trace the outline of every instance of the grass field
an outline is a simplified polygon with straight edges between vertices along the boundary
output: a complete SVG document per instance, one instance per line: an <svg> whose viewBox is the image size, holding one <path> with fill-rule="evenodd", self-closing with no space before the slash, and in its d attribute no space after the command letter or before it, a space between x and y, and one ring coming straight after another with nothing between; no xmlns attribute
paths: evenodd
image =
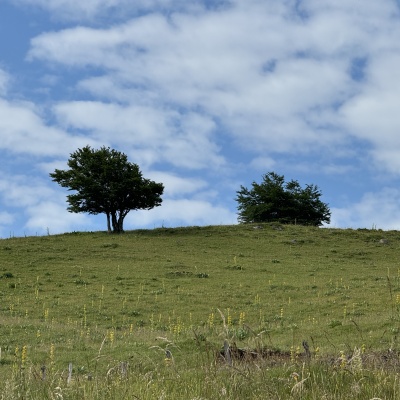
<svg viewBox="0 0 400 400"><path fill-rule="evenodd" d="M75 233L52 236L0 239L0 399L187 399L191 400L238 399L400 399L399 356L400 312L400 233L396 231L323 229L319 228L267 224L251 225L197 227L130 231L122 235L109 235L103 232Z"/></svg>

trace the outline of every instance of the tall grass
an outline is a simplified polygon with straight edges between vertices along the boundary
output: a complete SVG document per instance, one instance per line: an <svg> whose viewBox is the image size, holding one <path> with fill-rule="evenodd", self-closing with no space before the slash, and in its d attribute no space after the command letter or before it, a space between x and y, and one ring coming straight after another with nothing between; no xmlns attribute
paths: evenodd
<svg viewBox="0 0 400 400"><path fill-rule="evenodd" d="M120 236L111 236L101 232L67 234L54 236L6 239L0 241L0 387L1 399L111 399L280 399L291 398L314 399L394 399L398 397L398 348L400 297L398 255L400 235L397 231L339 230L266 224L255 227L251 225L144 230L132 231Z"/></svg>

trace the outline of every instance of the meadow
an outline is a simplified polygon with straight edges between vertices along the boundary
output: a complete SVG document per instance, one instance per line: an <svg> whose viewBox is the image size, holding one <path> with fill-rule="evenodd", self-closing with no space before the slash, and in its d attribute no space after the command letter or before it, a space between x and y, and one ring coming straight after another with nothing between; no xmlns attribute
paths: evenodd
<svg viewBox="0 0 400 400"><path fill-rule="evenodd" d="M104 232L75 232L70 234L0 239L0 399L138 399L142 400L293 399L400 399L399 352L400 317L400 231L333 229L273 224L153 229L129 231L121 235L110 235Z"/></svg>

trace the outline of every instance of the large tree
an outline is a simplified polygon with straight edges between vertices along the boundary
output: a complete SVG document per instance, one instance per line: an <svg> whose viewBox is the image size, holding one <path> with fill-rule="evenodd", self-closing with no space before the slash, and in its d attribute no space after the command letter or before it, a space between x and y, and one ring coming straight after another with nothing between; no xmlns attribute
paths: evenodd
<svg viewBox="0 0 400 400"><path fill-rule="evenodd" d="M238 202L239 222L243 223L262 222L269 222L276 221L284 223L295 223L306 225L321 226L324 222L329 223L331 214L328 205L320 200L322 193L316 185L308 184L303 189L295 179L285 183L284 175L279 175L274 172L270 172L262 176L263 180L260 184L253 182L250 190L242 186L237 193L236 201Z"/></svg>
<svg viewBox="0 0 400 400"><path fill-rule="evenodd" d="M92 214L106 213L108 232L123 233L123 223L126 216L131 210L146 209L148 210L161 205L161 196L164 189L163 184L154 182L143 177L138 165L129 162L125 154L110 148L103 147L97 150L92 149L89 145L70 154L67 164L70 169L64 170L56 169L50 176L52 180L76 193L68 195L66 200L69 204L68 211L76 213L85 212Z"/></svg>

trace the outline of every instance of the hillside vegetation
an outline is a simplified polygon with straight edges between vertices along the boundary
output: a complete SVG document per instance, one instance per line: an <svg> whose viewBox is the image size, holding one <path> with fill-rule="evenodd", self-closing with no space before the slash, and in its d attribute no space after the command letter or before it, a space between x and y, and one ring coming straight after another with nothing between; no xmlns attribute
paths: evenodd
<svg viewBox="0 0 400 400"><path fill-rule="evenodd" d="M0 239L0 387L1 399L224 399L345 399L400 398L398 349L400 328L400 274L399 265L400 233L396 231L327 229L275 224L198 227L130 231L121 236L100 232L76 233L52 236Z"/></svg>

